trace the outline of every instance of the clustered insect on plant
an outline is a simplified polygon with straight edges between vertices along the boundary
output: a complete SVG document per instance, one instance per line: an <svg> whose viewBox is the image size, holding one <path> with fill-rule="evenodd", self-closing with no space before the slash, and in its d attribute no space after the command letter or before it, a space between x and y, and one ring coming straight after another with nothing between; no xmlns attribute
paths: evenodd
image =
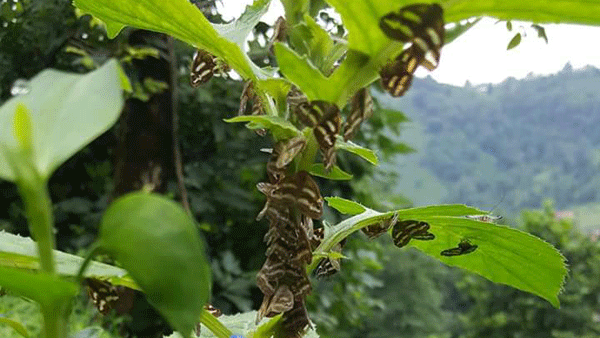
<svg viewBox="0 0 600 338"><path fill-rule="evenodd" d="M362 122L375 113L368 87L379 78L382 87L393 96L402 96L410 87L416 69L421 66L432 71L439 65L442 46L471 26L459 22L465 18L459 3L413 4L360 0L349 2L341 0L326 1L340 14L349 35L334 39L311 17L324 7L323 2L283 0L286 19L279 19L270 46L279 68L258 68L244 52L245 38L267 10L270 0L256 0L237 21L223 25L211 24L195 6L186 0L163 2L156 0L75 0L76 7L106 22L109 35L114 36L126 25L167 33L198 48L191 67L191 86L200 86L217 73L233 69L246 81L238 115L226 122L244 122L260 136L270 135L274 141L266 167L268 179L256 187L267 199L256 220L268 220L266 259L256 278L264 299L246 332L235 332L254 337L303 337L312 326L304 302L311 289L310 274L328 275L340 270L339 257L347 236L361 229L370 239L388 233L397 247L413 246L447 264L468 269L498 283L504 283L540 296L557 306L560 287L566 273L562 256L549 244L517 230L488 223L484 211L462 205L444 205L379 212L340 197L323 197L313 175L333 179L350 176L336 165L337 150L345 150L377 164L375 153L351 142ZM117 284L139 289L179 333L189 338L199 321L218 338L229 338L233 333L219 321L228 319L207 305L210 292L210 271L196 227L180 206L165 198L141 192L121 197L110 206L102 220L99 240L79 268L77 277L102 278L102 284L90 278L87 283L97 286L91 295L102 312L114 305ZM0 111L0 119L13 129L9 136L1 135L0 177L17 182L26 203L31 224L36 222L36 212L49 213L50 200L45 196L47 180L55 167L116 121L123 98L113 96L110 115L104 106L89 113L110 116L99 122L80 121L65 137L73 141L68 150L55 155L54 143L44 140L48 109L39 109L45 104L33 95L8 101ZM54 266L51 217L31 226L36 237L44 272L37 275L0 266L0 284L28 295L42 304L46 338L66 337L64 318L67 311L65 304L78 291L74 284L62 278ZM100 251L111 254L129 274L124 278L122 270L91 263L91 256ZM348 218L333 226L321 220L325 202ZM101 69L107 86L118 89L119 69L111 62ZM527 3L515 2L510 14L522 19L534 12ZM69 78L74 96L86 91L89 78ZM499 273L485 261L493 255L502 266L510 266L510 273ZM49 301L42 295L50 287L65 291ZM468 15L484 15L487 9L470 0L475 9ZM444 16L449 14L456 26L450 31L445 30ZM32 80L32 94L43 87ZM544 266L537 265L533 258L547 262ZM55 159L50 166L45 162L49 157ZM59 134L61 126L53 126Z"/></svg>

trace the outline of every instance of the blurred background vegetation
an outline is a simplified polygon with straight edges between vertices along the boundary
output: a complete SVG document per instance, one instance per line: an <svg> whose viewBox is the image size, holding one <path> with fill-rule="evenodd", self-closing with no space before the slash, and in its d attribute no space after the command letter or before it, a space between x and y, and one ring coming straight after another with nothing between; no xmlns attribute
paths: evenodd
<svg viewBox="0 0 600 338"><path fill-rule="evenodd" d="M456 87L437 83L430 78L416 80L404 99L393 99L372 88L380 109L362 130L356 142L377 150L384 163L377 169L354 157L338 154L341 168L354 174L353 181L319 181L323 196L340 195L380 210L436 203L466 203L505 215L504 222L545 239L558 248L568 260L570 273L561 296L561 310L534 296L448 267L412 249L398 250L386 239L368 242L362 234L351 237L343 252L345 256L340 273L317 281L308 302L311 315L322 337L583 337L600 336L600 246L599 242L600 142L600 71L593 68L573 70L568 66L558 74L521 80L509 79L498 85ZM191 209L208 244L214 278L212 303L228 315L257 308L262 297L254 278L264 259L266 223L253 221L265 201L254 186L265 178L266 155L259 150L272 144L241 125L224 124L223 120L236 114L243 83L218 77L198 89L190 88L188 75L193 49L175 42L179 133L184 177ZM108 40L103 29L88 17L77 17L69 0L11 0L0 3L0 104L11 96L13 85L49 67L76 72L86 72L113 56L125 61L134 54L126 43L127 30L115 40ZM51 180L59 250L81 254L96 236L98 221L110 198L117 133L113 128L61 167ZM29 236L21 202L13 184L0 182L0 230ZM39 332L39 315L34 304L9 294L0 296L0 315L26 323L32 333ZM98 315L83 294L72 315L75 330L96 324ZM250 41L251 55L261 61L267 56L264 40ZM210 2L204 9L214 22L220 19ZM0 325L0 337L14 337L10 328ZM340 218L330 209L325 215L330 223ZM259 25L255 36L265 35L269 26ZM167 190L174 196L179 194L173 180Z"/></svg>

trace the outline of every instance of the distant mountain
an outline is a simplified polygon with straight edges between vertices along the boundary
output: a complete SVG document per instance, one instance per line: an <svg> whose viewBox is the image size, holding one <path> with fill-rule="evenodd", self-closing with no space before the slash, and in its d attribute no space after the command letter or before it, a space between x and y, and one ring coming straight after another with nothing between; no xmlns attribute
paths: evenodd
<svg viewBox="0 0 600 338"><path fill-rule="evenodd" d="M511 212L530 207L539 207L544 199L552 198L559 209L598 201L600 197L600 71L592 66L576 71L567 65L561 72L550 76L531 77L521 80L510 78L499 84L457 87L438 83L431 78L417 79L404 97L395 99L381 92L374 94L382 106L401 110L414 121L412 128L405 131L403 140L418 150L417 154L400 159L394 164L399 173L402 193L409 198L416 196L415 204L438 202L466 203L489 209L500 203L500 209ZM430 174L442 184L428 199L420 190L417 182ZM421 182L421 186L439 186L438 182Z"/></svg>

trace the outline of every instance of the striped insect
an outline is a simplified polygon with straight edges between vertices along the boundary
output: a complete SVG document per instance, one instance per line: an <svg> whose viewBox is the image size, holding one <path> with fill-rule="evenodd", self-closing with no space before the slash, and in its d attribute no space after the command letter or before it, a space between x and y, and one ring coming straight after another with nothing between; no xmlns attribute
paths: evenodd
<svg viewBox="0 0 600 338"><path fill-rule="evenodd" d="M306 144L306 139L302 136L298 136L287 140L276 143L274 148L271 151L271 155L267 163L266 170L267 168L267 174L271 183L277 183L286 175L287 167L292 161L304 148Z"/></svg>
<svg viewBox="0 0 600 338"><path fill-rule="evenodd" d="M315 269L314 273L317 278L328 277L338 272L341 268L340 259L336 258L326 257L321 260ZM321 242L324 237L324 227L314 229L314 233L311 239L311 245L313 251L319 246ZM332 253L333 252L341 253L343 248L346 244L347 238L344 238L331 249Z"/></svg>
<svg viewBox="0 0 600 338"><path fill-rule="evenodd" d="M400 248L405 246L409 243L411 239L422 240L432 240L435 238L434 234L428 232L430 225L426 222L414 220L404 220L396 223L392 231L392 238L395 245Z"/></svg>
<svg viewBox="0 0 600 338"><path fill-rule="evenodd" d="M308 127L313 128L313 132L322 153L324 166L326 170L330 170L333 166L335 162L335 144L337 136L341 128L341 118L339 108L334 104L329 102L316 100L318 101L302 102L294 109L299 120Z"/></svg>
<svg viewBox="0 0 600 338"><path fill-rule="evenodd" d="M250 115L264 115L265 113L263 105L260 98L256 93L254 89L254 85L252 81L247 81L244 86L242 92L240 99L240 104L238 112L238 115L243 115L247 114L248 110L248 105L250 105ZM260 129L255 129L256 134L260 136L266 136L267 130L263 128L258 128Z"/></svg>
<svg viewBox="0 0 600 338"><path fill-rule="evenodd" d="M468 254L473 252L479 247L476 245L472 244L469 240L465 239L462 239L459 243L457 247L444 250L440 252L440 255L445 256L458 256Z"/></svg>
<svg viewBox="0 0 600 338"><path fill-rule="evenodd" d="M305 215L311 218L316 219L321 218L323 211L323 199L316 183L306 171L300 171L294 175L286 177L278 183L274 184L263 182L257 184L257 189L267 196L267 201L264 208L258 215L257 220L261 219L268 213L270 209L289 208L295 206Z"/></svg>
<svg viewBox="0 0 600 338"><path fill-rule="evenodd" d="M388 13L381 18L379 24L380 28L388 38L404 42L413 42L422 46L422 50L426 50L426 45L440 48L443 44L444 31L443 14L443 8L438 4L412 4L403 7L396 11Z"/></svg>
<svg viewBox="0 0 600 338"><path fill-rule="evenodd" d="M380 72L382 87L393 96L401 96L409 89L416 69L421 65L431 71L436 68L439 63L445 33L442 8L436 4L413 4L402 8L396 12L391 12L382 17L380 21L380 28L389 38L407 43L411 42L411 46L405 49L393 60L384 66Z"/></svg>
<svg viewBox="0 0 600 338"><path fill-rule="evenodd" d="M343 136L345 141L347 141L353 137L363 121L371 117L373 112L374 106L372 98L369 92L368 88L362 88L354 95L351 101L351 109L344 125L344 132Z"/></svg>
<svg viewBox="0 0 600 338"><path fill-rule="evenodd" d="M397 223L398 219L398 214L396 213L391 217L389 218L362 228L363 233L364 233L370 238L368 239L373 239L378 237L384 233L388 231L388 229L392 227Z"/></svg>
<svg viewBox="0 0 600 338"><path fill-rule="evenodd" d="M293 308L294 302L294 295L290 289L288 285L282 284L284 285L280 285L272 295L265 295L263 302L257 314L257 323L264 317L272 317L283 312L289 311Z"/></svg>
<svg viewBox="0 0 600 338"><path fill-rule="evenodd" d="M134 290L123 287L114 286L110 282L94 278L86 278L85 281L88 287L88 295L100 313L106 316L113 308L117 313L121 314L129 311L133 305L134 294Z"/></svg>
<svg viewBox="0 0 600 338"><path fill-rule="evenodd" d="M194 55L191 66L190 79L190 85L193 87L197 87L209 81L216 73L225 73L229 71L229 67L210 53L204 50L198 49Z"/></svg>

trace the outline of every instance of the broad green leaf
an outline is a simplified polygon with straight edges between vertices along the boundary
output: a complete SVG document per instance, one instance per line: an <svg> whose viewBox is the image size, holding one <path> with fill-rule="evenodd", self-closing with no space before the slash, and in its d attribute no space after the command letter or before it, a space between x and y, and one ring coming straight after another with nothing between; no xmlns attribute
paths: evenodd
<svg viewBox="0 0 600 338"><path fill-rule="evenodd" d="M564 258L556 249L546 242L525 232L504 226L462 218L439 216L414 217L415 218L429 223L431 227L429 231L436 236L435 240L429 241L423 241L411 240L408 246L412 246L418 249L450 266L456 266L480 275L494 282L509 285L518 289L535 294L547 300L555 307L559 307L558 294L561 290L567 271ZM456 247L461 239L467 239L478 248L473 252L465 255L448 257L440 255L441 251Z"/></svg>
<svg viewBox="0 0 600 338"><path fill-rule="evenodd" d="M269 8L270 0L257 0L251 5L246 7L246 9L238 19L228 24L213 24L214 29L223 37L235 43L243 49L246 39L256 25Z"/></svg>
<svg viewBox="0 0 600 338"><path fill-rule="evenodd" d="M429 231L435 235L435 239L430 241L411 240L408 245L416 248L432 256L449 265L459 267L480 275L494 282L508 285L537 295L547 300L553 305L559 307L558 296L567 272L563 256L552 246L538 238L524 232L503 226L471 220L463 217L467 215L483 215L487 212L462 205L441 205L399 210L383 213L368 209L363 213L349 218L334 226L325 233L325 237L315 252L329 252L334 245L353 232L391 217L396 213L399 220L411 219L428 222L431 227ZM441 251L456 247L462 239L466 239L479 247L473 252L465 255L448 257L440 255ZM310 271L316 267L317 261L313 260L308 269Z"/></svg>
<svg viewBox="0 0 600 338"><path fill-rule="evenodd" d="M337 139L336 146L337 149L342 149L357 155L374 165L378 165L378 159L376 154L371 150L360 146L356 144L351 141L344 141L340 138Z"/></svg>
<svg viewBox="0 0 600 338"><path fill-rule="evenodd" d="M9 267L26 270L39 270L39 262L36 244L31 238L10 234L6 232L0 232L0 267ZM107 279L113 284L126 286L135 289L140 289L127 275L126 271L120 268L106 264L92 261L88 266L84 274L85 277L93 277ZM56 250L54 250L54 255L56 263L56 270L59 275L72 277L76 276L84 259L81 257Z"/></svg>
<svg viewBox="0 0 600 338"><path fill-rule="evenodd" d="M302 57L285 45L277 42L274 47L275 52L281 72L286 76L286 78L298 86L308 98L310 100L322 99L330 102L334 102L335 94L334 92L336 89L329 86L328 80L315 66L310 63L307 56Z"/></svg>
<svg viewBox="0 0 600 338"><path fill-rule="evenodd" d="M0 316L0 325L5 324L9 326L22 336L26 338L30 338L26 328L20 323L18 322L5 317Z"/></svg>
<svg viewBox="0 0 600 338"><path fill-rule="evenodd" d="M150 303L155 306L171 325L185 337L189 336L199 317L203 306L209 298L211 284L210 269L206 260L203 243L193 221L176 202L160 196L142 192L127 194L115 201L108 209L101 221L98 246L113 256L130 274L134 280L146 294Z"/></svg>
<svg viewBox="0 0 600 338"><path fill-rule="evenodd" d="M49 178L55 169L87 144L111 127L116 121L120 113L123 102L118 62L111 60L99 69L84 75L66 73L53 70L42 71L27 84L28 93L9 99L0 109L0 178L12 181L18 176L9 162L8 152L29 157L23 160L33 163L34 170L45 179ZM15 137L30 139L31 151L26 153ZM14 120L16 111L20 117ZM13 131L18 131L16 135Z"/></svg>
<svg viewBox="0 0 600 338"><path fill-rule="evenodd" d="M241 22L218 27L225 33L230 40L220 35L197 7L187 0L172 0L168 1L154 0L74 0L74 4L82 11L91 14L105 22L110 38L115 37L123 27L130 26L165 33L224 59L226 63L240 74L243 78L255 80L257 79L253 65L247 56L236 42L240 41L242 34L237 34L232 28L238 27L246 31L249 24L255 21L257 16L268 6L269 1L258 1L255 6L250 7L249 14L245 15Z"/></svg>
<svg viewBox="0 0 600 338"><path fill-rule="evenodd" d="M303 19L305 13L307 13L310 6L310 0L281 0L282 6L283 4L286 19L287 23L292 26L299 22Z"/></svg>
<svg viewBox="0 0 600 338"><path fill-rule="evenodd" d="M365 212L367 210L362 205L356 202L339 197L325 197L325 199L328 203L329 207L331 207L335 209L342 214L355 215Z"/></svg>
<svg viewBox="0 0 600 338"><path fill-rule="evenodd" d="M292 45L298 53L308 56L312 64L316 66L323 74L328 74L331 70L334 64L342 55L346 49L344 45L339 43L335 44L332 38L327 31L317 24L313 18L306 14L303 21L290 29L289 36Z"/></svg>
<svg viewBox="0 0 600 338"><path fill-rule="evenodd" d="M301 133L299 130L289 122L280 117L264 115L243 115L232 118L223 120L228 123L243 122L251 122L246 126L250 129L267 129L271 131L276 140L287 139L297 136Z"/></svg>
<svg viewBox="0 0 600 338"><path fill-rule="evenodd" d="M405 1L393 1L359 0L352 1L340 0L326 0L341 16L344 26L348 31L348 48L371 56L379 54L381 50L385 48L384 45L390 41L384 34L379 27L379 19L391 11L396 11L405 4Z"/></svg>
<svg viewBox="0 0 600 338"><path fill-rule="evenodd" d="M572 23L590 25L600 25L600 2L583 0L557 0L535 1L509 0L504 1L486 0L461 0L457 1L445 1L442 5L444 9L445 22L455 22L473 17L488 16L503 20L516 20L529 21L539 23Z"/></svg>
<svg viewBox="0 0 600 338"><path fill-rule="evenodd" d="M19 295L33 300L39 303L44 309L62 309L68 301L78 293L79 289L75 283L67 281L56 275L52 275L42 272L35 272L0 266L0 285Z"/></svg>
<svg viewBox="0 0 600 338"><path fill-rule="evenodd" d="M507 47L507 50L513 49L514 48L520 44L521 40L521 34L519 33L517 33L510 41Z"/></svg>
<svg viewBox="0 0 600 338"><path fill-rule="evenodd" d="M335 166L329 171L331 172L326 172L323 163L314 163L308 172L312 175L332 180L350 180L354 177L352 175L344 171L337 166Z"/></svg>

